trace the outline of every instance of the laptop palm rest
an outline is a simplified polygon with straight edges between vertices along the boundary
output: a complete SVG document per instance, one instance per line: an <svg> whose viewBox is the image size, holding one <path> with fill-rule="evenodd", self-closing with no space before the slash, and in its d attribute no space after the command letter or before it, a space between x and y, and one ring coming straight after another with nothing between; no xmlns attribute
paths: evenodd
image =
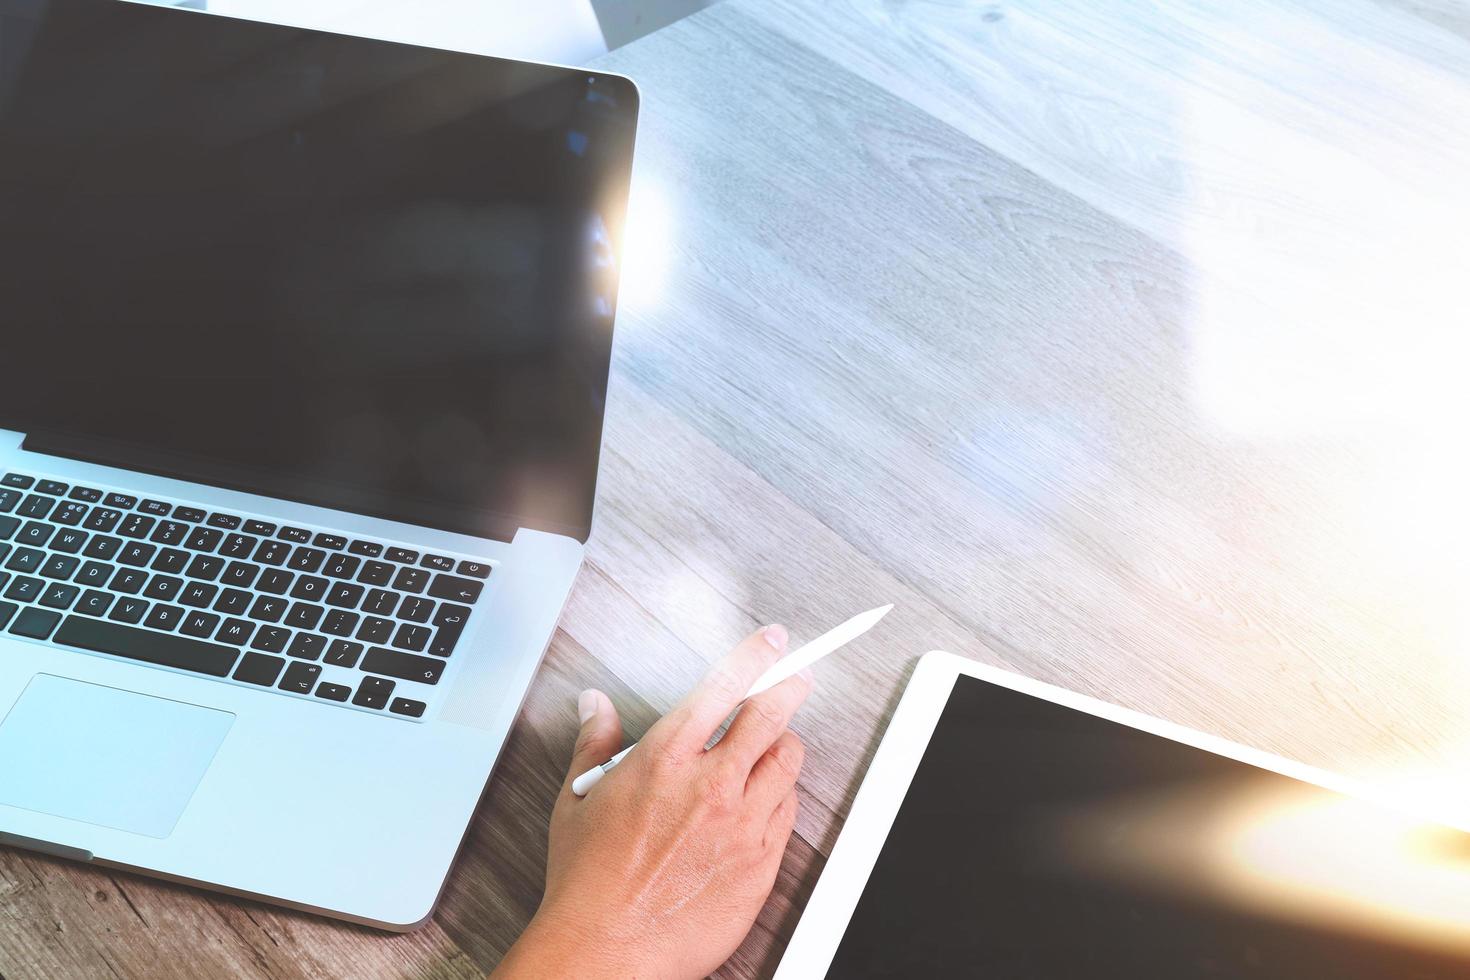
<svg viewBox="0 0 1470 980"><path fill-rule="evenodd" d="M0 726L0 803L162 839L171 833L233 723L233 713L40 673L33 678Z"/></svg>

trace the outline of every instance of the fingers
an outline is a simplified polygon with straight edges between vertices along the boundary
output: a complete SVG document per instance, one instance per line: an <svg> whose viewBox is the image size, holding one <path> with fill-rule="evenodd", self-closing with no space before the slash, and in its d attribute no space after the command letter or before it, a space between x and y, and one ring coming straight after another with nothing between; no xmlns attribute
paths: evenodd
<svg viewBox="0 0 1470 980"><path fill-rule="evenodd" d="M767 826L764 840L764 844L777 855L776 861L784 851L793 831L799 809L798 794L793 787L778 803Z"/></svg>
<svg viewBox="0 0 1470 980"><path fill-rule="evenodd" d="M756 813L771 813L793 792L804 760L804 745L796 734L788 730L780 734L756 761L746 782L746 799Z"/></svg>
<svg viewBox="0 0 1470 980"><path fill-rule="evenodd" d="M723 757L722 761L736 768L744 776L786 731L793 716L812 690L809 677L796 675L746 702L715 749Z"/></svg>
<svg viewBox="0 0 1470 980"><path fill-rule="evenodd" d="M578 697L578 710L581 726L576 742L564 791L577 776L593 767L606 762L622 748L622 730L618 714L608 698L599 691L587 690Z"/></svg>
<svg viewBox="0 0 1470 980"><path fill-rule="evenodd" d="M785 627L773 624L748 636L724 658L712 666L696 686L657 728L665 728L658 735L668 738L684 750L693 753L700 752L719 727L740 702L760 675L785 653L788 637Z"/></svg>

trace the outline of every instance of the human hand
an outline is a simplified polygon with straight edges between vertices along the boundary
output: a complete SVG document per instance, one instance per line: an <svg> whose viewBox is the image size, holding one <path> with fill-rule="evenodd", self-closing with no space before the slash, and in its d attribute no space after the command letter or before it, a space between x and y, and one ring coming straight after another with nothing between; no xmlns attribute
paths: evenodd
<svg viewBox="0 0 1470 980"><path fill-rule="evenodd" d="M805 671L746 702L720 742L706 751L706 745L760 674L786 652L787 632L773 625L750 636L707 673L693 691L650 729L634 750L581 799L571 792L572 779L620 751L623 737L617 713L605 695L589 690L578 699L582 726L568 773L552 814L545 896L535 918L494 974L501 978L572 976L660 978L701 978L720 966L744 939L770 892L797 814L796 782L804 755L802 741L786 727L812 687Z"/></svg>

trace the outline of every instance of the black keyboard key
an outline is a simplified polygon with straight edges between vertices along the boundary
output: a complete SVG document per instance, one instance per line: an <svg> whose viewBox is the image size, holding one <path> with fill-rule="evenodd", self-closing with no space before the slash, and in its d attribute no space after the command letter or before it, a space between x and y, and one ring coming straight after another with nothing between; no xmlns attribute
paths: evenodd
<svg viewBox="0 0 1470 980"><path fill-rule="evenodd" d="M158 523L149 540L158 544L171 545L178 545L188 537L190 525L173 520L163 520Z"/></svg>
<svg viewBox="0 0 1470 980"><path fill-rule="evenodd" d="M394 562L409 564L413 564L417 563L419 556L418 552L400 548L388 548L386 554L387 559Z"/></svg>
<svg viewBox="0 0 1470 980"><path fill-rule="evenodd" d="M423 651L426 647L431 634L430 629L426 626L405 623L400 625L392 645L407 650L418 652Z"/></svg>
<svg viewBox="0 0 1470 980"><path fill-rule="evenodd" d="M291 657L307 660L316 660L321 656L327 645L325 638L319 635L307 633L298 633L292 641L288 652Z"/></svg>
<svg viewBox="0 0 1470 980"><path fill-rule="evenodd" d="M358 577L358 581L366 585L379 586L385 586L390 582L393 572L393 566L377 561L367 561Z"/></svg>
<svg viewBox="0 0 1470 980"><path fill-rule="evenodd" d="M181 574L185 571L190 557L188 552L174 548L162 548L150 566L152 570L168 574Z"/></svg>
<svg viewBox="0 0 1470 980"><path fill-rule="evenodd" d="M475 578L484 579L489 577L491 570L491 566L485 563L469 561L468 560L459 562L458 570L458 574Z"/></svg>
<svg viewBox="0 0 1470 980"><path fill-rule="evenodd" d="M117 560L124 565L131 565L137 568L144 568L153 557L154 552L158 550L153 545L135 541L133 544L123 545L123 550L117 555Z"/></svg>
<svg viewBox="0 0 1470 980"><path fill-rule="evenodd" d="M232 616L244 616L250 605L252 597L248 592L242 590L226 588L221 594L213 607L215 611Z"/></svg>
<svg viewBox="0 0 1470 980"><path fill-rule="evenodd" d="M154 664L221 677L227 676L238 655L233 648L172 635L161 634L123 625L73 615L68 617L56 635L54 642L96 652L106 653Z"/></svg>
<svg viewBox="0 0 1470 980"><path fill-rule="evenodd" d="M105 563L97 561L87 561L81 567L74 579L75 583L91 588L103 588L114 572L114 567Z"/></svg>
<svg viewBox="0 0 1470 980"><path fill-rule="evenodd" d="M213 634L221 620L220 616L200 611L191 611L186 614L180 630L188 635L207 638Z"/></svg>
<svg viewBox="0 0 1470 980"><path fill-rule="evenodd" d="M103 494L102 490L80 486L76 486L71 491L69 495L70 499L91 503L96 503L102 500Z"/></svg>
<svg viewBox="0 0 1470 980"><path fill-rule="evenodd" d="M455 568L455 563L453 559L448 557L433 555L425 555L420 563L426 568L441 571L453 572Z"/></svg>
<svg viewBox="0 0 1470 980"><path fill-rule="evenodd" d="M5 598L22 602L33 602L39 599L46 587L46 583L39 579L27 576L18 576L9 584L4 593Z"/></svg>
<svg viewBox="0 0 1470 980"><path fill-rule="evenodd" d="M28 521L13 538L17 543L43 549L55 531L50 525L35 521Z"/></svg>
<svg viewBox="0 0 1470 980"><path fill-rule="evenodd" d="M107 593L89 589L85 591L76 606L76 611L81 614L99 617L105 615L114 600L113 596Z"/></svg>
<svg viewBox="0 0 1470 980"><path fill-rule="evenodd" d="M244 524L244 531L248 534L267 537L273 536L276 532L276 525L258 520L247 520Z"/></svg>
<svg viewBox="0 0 1470 980"><path fill-rule="evenodd" d="M371 644L386 644L390 641L394 625L391 620L369 616L364 619L355 639Z"/></svg>
<svg viewBox="0 0 1470 980"><path fill-rule="evenodd" d="M290 555L290 546L278 541L263 541L252 559L258 563L271 566L282 566Z"/></svg>
<svg viewBox="0 0 1470 980"><path fill-rule="evenodd" d="M65 494L68 488L67 484L62 482L50 480L42 480L36 486L37 491L44 494L59 496Z"/></svg>
<svg viewBox="0 0 1470 980"><path fill-rule="evenodd" d="M44 564L40 572L43 577L61 581L69 580L80 564L80 559L74 556L64 555L51 555Z"/></svg>
<svg viewBox="0 0 1470 980"><path fill-rule="evenodd" d="M21 522L18 518L12 517L0 517L0 540L10 540L21 527Z"/></svg>
<svg viewBox="0 0 1470 980"><path fill-rule="evenodd" d="M0 514L6 514L13 510L20 501L23 495L18 490L10 489L0 489Z"/></svg>
<svg viewBox="0 0 1470 980"><path fill-rule="evenodd" d="M290 593L293 598L309 601L319 602L323 601L328 591L329 583L327 579L308 575L300 575L297 580L295 586Z"/></svg>
<svg viewBox="0 0 1470 980"><path fill-rule="evenodd" d="M235 533L227 536L219 549L219 556L231 559L248 559L252 551L256 546L259 539L241 534Z"/></svg>
<svg viewBox="0 0 1470 980"><path fill-rule="evenodd" d="M327 595L327 604L342 609L354 609L365 592L362 586L343 582L331 586Z"/></svg>
<svg viewBox="0 0 1470 980"><path fill-rule="evenodd" d="M415 596L406 597L399 609L398 614L399 618L416 623L424 623L428 622L436 605L435 601Z"/></svg>
<svg viewBox="0 0 1470 980"><path fill-rule="evenodd" d="M268 623L278 623L287 610L287 603L286 599L262 595L256 598L248 614L249 618Z"/></svg>
<svg viewBox="0 0 1470 980"><path fill-rule="evenodd" d="M164 604L156 604L148 614L145 625L158 630L173 631L180 625L186 615L186 611L176 606ZM201 635L197 631L195 635L209 636L210 630L203 630Z"/></svg>
<svg viewBox="0 0 1470 980"><path fill-rule="evenodd" d="M342 685L324 682L317 689L316 696L328 700L340 702L346 702L351 694L351 688Z"/></svg>
<svg viewBox="0 0 1470 980"><path fill-rule="evenodd" d="M41 605L60 610L68 610L80 594L81 590L74 586L58 583L48 585L40 601Z"/></svg>
<svg viewBox="0 0 1470 980"><path fill-rule="evenodd" d="M294 578L294 574L277 569L266 569L256 583L256 589L261 592L277 595L282 595L286 592Z"/></svg>
<svg viewBox="0 0 1470 980"><path fill-rule="evenodd" d="M68 527L78 526L84 521L91 509L88 505L74 502L64 502L55 508L50 516L50 520L57 525Z"/></svg>
<svg viewBox="0 0 1470 980"><path fill-rule="evenodd" d="M218 547L225 533L217 529L205 527L196 527L189 536L185 546L191 550L205 552L212 552Z"/></svg>
<svg viewBox="0 0 1470 980"><path fill-rule="evenodd" d="M359 558L343 554L334 554L329 557L322 571L325 576L340 579L350 579L355 575L361 562Z"/></svg>
<svg viewBox="0 0 1470 980"><path fill-rule="evenodd" d="M207 523L212 527L228 530L235 530L239 528L243 520L237 516L220 513L214 513L208 518Z"/></svg>
<svg viewBox="0 0 1470 980"><path fill-rule="evenodd" d="M252 636L255 628L253 624L243 619L227 618L220 627L215 639L220 642L238 646L244 646Z"/></svg>
<svg viewBox="0 0 1470 980"><path fill-rule="evenodd" d="M441 574L435 576L428 594L434 598L468 604L476 602L482 593L484 582Z"/></svg>
<svg viewBox="0 0 1470 980"><path fill-rule="evenodd" d="M397 593L381 589L374 589L369 591L362 606L364 612L384 617L392 616L397 607L399 601L402 597Z"/></svg>
<svg viewBox="0 0 1470 980"><path fill-rule="evenodd" d="M312 537L311 532L304 529L288 526L280 528L277 536L282 540L300 544L309 543Z"/></svg>
<svg viewBox="0 0 1470 980"><path fill-rule="evenodd" d="M245 589L250 588L261 571L259 566L236 561L232 561L226 568L220 579L221 583L228 586Z"/></svg>
<svg viewBox="0 0 1470 980"><path fill-rule="evenodd" d="M255 637L251 644L252 649L267 653L280 653L285 650L291 634L289 630L279 626L261 626L256 629Z"/></svg>
<svg viewBox="0 0 1470 980"><path fill-rule="evenodd" d="M430 655L447 658L451 655L463 632L463 625L447 625L441 627L437 630L426 651Z"/></svg>
<svg viewBox="0 0 1470 980"><path fill-rule="evenodd" d="M126 515L121 510L104 507L98 507L93 509L82 526L89 531L105 533L111 533Z"/></svg>
<svg viewBox="0 0 1470 980"><path fill-rule="evenodd" d="M303 630L314 630L319 622L325 610L322 606L302 602L298 602L293 604L285 620L286 625Z"/></svg>
<svg viewBox="0 0 1470 980"><path fill-rule="evenodd" d="M470 608L449 603L442 603L433 619L434 624L438 626L457 626L462 629L472 611Z"/></svg>
<svg viewBox="0 0 1470 980"><path fill-rule="evenodd" d="M225 561L217 556L207 555L195 555L190 563L186 573L189 577L205 581L212 581L216 579L225 566Z"/></svg>
<svg viewBox="0 0 1470 980"><path fill-rule="evenodd" d="M288 668L279 685L280 690L306 695L311 693L321 673L322 668L319 664L300 662L293 662Z"/></svg>
<svg viewBox="0 0 1470 980"><path fill-rule="evenodd" d="M5 568L11 571L26 573L37 572L43 565L46 557L45 552L31 548L18 548L6 562Z"/></svg>
<svg viewBox="0 0 1470 980"><path fill-rule="evenodd" d="M354 667L365 648L363 644L340 639L331 642L324 656L324 662L336 666L347 668Z"/></svg>
<svg viewBox="0 0 1470 980"><path fill-rule="evenodd" d="M321 626L321 630L326 633L337 636L350 636L356 628L359 617L357 613L340 610L333 610L328 612Z"/></svg>
<svg viewBox="0 0 1470 980"><path fill-rule="evenodd" d="M393 587L401 592L417 593L422 592L428 582L430 573L424 570L411 568L401 568L395 577L393 583Z"/></svg>
<svg viewBox="0 0 1470 980"><path fill-rule="evenodd" d="M13 603L0 601L0 630L3 630L20 609L21 607Z"/></svg>
<svg viewBox="0 0 1470 980"><path fill-rule="evenodd" d="M245 655L233 676L235 680L263 686L273 686L286 662L283 658L252 652Z"/></svg>
<svg viewBox="0 0 1470 980"><path fill-rule="evenodd" d="M74 554L79 553L90 536L85 532L71 528L64 528L59 531L52 540L51 545L52 550L68 554Z"/></svg>
<svg viewBox="0 0 1470 980"><path fill-rule="evenodd" d="M156 519L136 513L127 516L118 528L117 533L125 537L136 539L144 539L156 524Z"/></svg>
<svg viewBox="0 0 1470 980"><path fill-rule="evenodd" d="M153 600L172 601L178 598L184 584L181 578L159 574L155 574L149 582L143 593L144 597Z"/></svg>
<svg viewBox="0 0 1470 980"><path fill-rule="evenodd" d="M357 541L353 541L349 546L348 551L355 555L371 558L376 558L381 556L384 550L382 545L373 542Z"/></svg>
<svg viewBox="0 0 1470 980"><path fill-rule="evenodd" d="M113 508L120 510L130 510L137 506L138 500L136 497L124 494L114 492L106 495L104 502L106 507Z"/></svg>
<svg viewBox="0 0 1470 980"><path fill-rule="evenodd" d="M34 485L35 481L32 477L17 473L7 473L2 477L0 477L0 486L24 490L28 490Z"/></svg>
<svg viewBox="0 0 1470 980"><path fill-rule="evenodd" d="M9 544L0 544L0 560L3 560L10 552L13 546ZM8 573L6 573L6 577L8 578Z"/></svg>
<svg viewBox="0 0 1470 980"><path fill-rule="evenodd" d="M409 680L430 685L437 684L446 666L443 660L404 653L380 647L374 647L369 650L362 661L362 671L373 674L379 674L403 680Z"/></svg>
<svg viewBox="0 0 1470 980"><path fill-rule="evenodd" d="M139 504L137 509L143 513L159 517L168 516L171 510L171 505L161 501L146 499Z"/></svg>
<svg viewBox="0 0 1470 980"><path fill-rule="evenodd" d="M183 604L193 608L206 609L213 600L218 591L218 587L212 584L196 582L189 582L180 593L179 600Z"/></svg>
<svg viewBox="0 0 1470 980"><path fill-rule="evenodd" d="M313 542L317 547L335 551L339 551L345 548L347 544L347 540L343 537L322 532L315 535Z"/></svg>
<svg viewBox="0 0 1470 980"><path fill-rule="evenodd" d="M31 607L27 607L16 617L9 630L13 634L34 639L43 640L49 637L62 619L59 612Z"/></svg>
<svg viewBox="0 0 1470 980"><path fill-rule="evenodd" d="M129 624L136 624L141 622L150 604L143 600L127 597L122 597L117 599L108 618L114 621Z"/></svg>
<svg viewBox="0 0 1470 980"><path fill-rule="evenodd" d="M375 677L366 677L360 684L357 692L352 701L353 705L377 709L381 709L387 702L395 686L395 682Z"/></svg>
<svg viewBox="0 0 1470 980"><path fill-rule="evenodd" d="M326 557L326 552L317 549L305 547L297 547L287 565L292 569L299 572L315 573L320 569Z"/></svg>
<svg viewBox="0 0 1470 980"><path fill-rule="evenodd" d="M205 511L198 508L183 506L179 506L174 509L173 516L176 520L192 523L199 523L203 521L206 515Z"/></svg>
<svg viewBox="0 0 1470 980"><path fill-rule="evenodd" d="M131 595L139 592L145 584L148 576L145 572L126 568L121 568L109 584L108 588L113 591Z"/></svg>
<svg viewBox="0 0 1470 980"><path fill-rule="evenodd" d="M45 519L55 505L55 501L51 498L35 494L29 494L15 511L18 516L40 520Z"/></svg>
<svg viewBox="0 0 1470 980"><path fill-rule="evenodd" d="M426 708L426 703L406 698L398 697L393 699L389 707L390 712L414 718L422 717Z"/></svg>
<svg viewBox="0 0 1470 980"><path fill-rule="evenodd" d="M101 535L94 535L82 553L84 557L108 561L112 560L123 544L122 539Z"/></svg>

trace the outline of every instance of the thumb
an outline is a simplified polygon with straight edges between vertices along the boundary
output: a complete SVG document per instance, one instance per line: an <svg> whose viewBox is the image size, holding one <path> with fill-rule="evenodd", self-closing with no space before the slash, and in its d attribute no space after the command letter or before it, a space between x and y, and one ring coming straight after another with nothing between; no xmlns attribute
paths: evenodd
<svg viewBox="0 0 1470 980"><path fill-rule="evenodd" d="M569 770L567 784L584 772L607 761L622 748L622 730L618 714L607 696L596 690L585 690L578 698L578 712L581 724Z"/></svg>

